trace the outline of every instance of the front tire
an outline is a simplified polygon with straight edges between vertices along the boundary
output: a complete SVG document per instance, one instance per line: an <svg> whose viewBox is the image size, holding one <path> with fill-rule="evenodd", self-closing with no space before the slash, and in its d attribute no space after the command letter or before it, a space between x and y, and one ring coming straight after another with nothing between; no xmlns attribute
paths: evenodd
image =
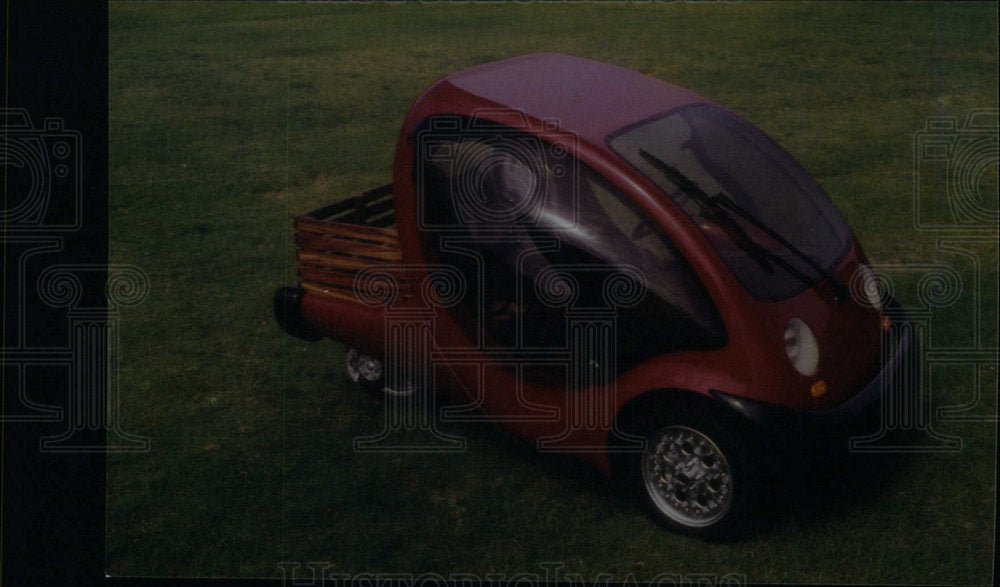
<svg viewBox="0 0 1000 587"><path fill-rule="evenodd" d="M746 535L751 528L750 514L756 499L752 472L754 467L735 422L723 416L689 408L679 407L669 410L657 411L648 419L643 431L646 442L637 462L633 462L633 475L642 501L655 519L675 532L710 540L734 540Z"/></svg>

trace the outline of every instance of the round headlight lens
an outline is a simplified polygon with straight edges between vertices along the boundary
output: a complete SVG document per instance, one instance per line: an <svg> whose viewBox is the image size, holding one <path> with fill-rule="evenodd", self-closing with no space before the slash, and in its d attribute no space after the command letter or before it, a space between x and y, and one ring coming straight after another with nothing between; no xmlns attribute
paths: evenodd
<svg viewBox="0 0 1000 587"><path fill-rule="evenodd" d="M784 332L784 339L785 349L789 359L797 371L804 376L811 376L816 373L819 361L819 349L815 336L809 327L800 318L792 318L788 323Z"/></svg>

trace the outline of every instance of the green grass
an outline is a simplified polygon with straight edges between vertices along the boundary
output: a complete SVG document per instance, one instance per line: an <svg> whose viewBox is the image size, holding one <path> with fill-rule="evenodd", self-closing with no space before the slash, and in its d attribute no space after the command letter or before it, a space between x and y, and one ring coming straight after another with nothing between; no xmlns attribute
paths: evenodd
<svg viewBox="0 0 1000 587"><path fill-rule="evenodd" d="M271 577L280 575L281 561L326 561L336 573L391 572L542 574L548 561L589 581L603 574L646 581L660 574L733 573L764 582L989 584L992 580L996 439L991 422L935 422L936 430L964 439L961 452L892 457L869 455L779 494L783 511L769 529L745 543L707 544L664 532L588 468L533 453L486 425L448 425L447 431L467 437L468 451L451 455L355 453L350 439L381 430L381 401L354 390L341 370L343 349L335 343L304 343L281 334L270 315L272 289L295 281L290 215L389 180L396 133L409 105L424 87L449 72L480 62L536 51L564 52L625 65L694 90L736 110L783 143L825 186L876 263L946 265L958 272L964 289L949 307L931 308L934 346L968 346L977 328L983 344L996 346L996 246L973 243L983 283L974 287L975 259L938 247L939 234L913 228L913 139L930 115L963 116L972 108L996 108L996 4L731 4L477 5L149 4L110 4L110 209L112 262L141 266L151 277L152 295L140 306L123 312L120 380L123 430L152 438L149 454L113 455L108 464L107 564L111 575ZM935 406L962 404L976 395L970 371L950 367L931 374ZM983 371L977 415L995 414L996 367ZM897 271L897 295L918 305L918 271ZM982 193L996 193L995 172Z"/></svg>

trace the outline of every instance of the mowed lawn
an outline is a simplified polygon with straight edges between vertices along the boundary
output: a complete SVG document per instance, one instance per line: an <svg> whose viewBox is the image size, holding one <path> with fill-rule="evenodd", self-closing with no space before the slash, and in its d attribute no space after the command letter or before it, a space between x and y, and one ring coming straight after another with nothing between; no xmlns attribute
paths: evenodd
<svg viewBox="0 0 1000 587"><path fill-rule="evenodd" d="M651 523L635 503L587 468L537 454L485 424L448 424L445 431L467 438L467 451L456 454L377 454L353 452L351 439L382 430L382 400L354 389L343 372L343 347L333 342L307 343L285 336L271 317L271 295L276 286L296 283L290 216L390 180L395 137L409 105L426 86L452 70L537 50L563 52L619 64L689 88L735 110L774 136L816 176L845 215L874 263L894 267L896 296L932 321L931 348L996 347L996 232L950 247L940 231L919 229L914 204L915 141L931 116L963 118L972 110L997 108L997 4L907 3L426 4L114 3L110 4L110 210L112 262L134 264L149 274L153 288L147 302L123 312L119 380L122 429L151 438L150 453L111 455L108 465L107 569L112 576L281 577L281 563L321 562L327 573L435 573L444 577L560 573L585 579L740 578L755 582L990 584L994 550L996 366L937 368L928 380L933 408L971 404L961 420L932 418L935 433L962 439L960 451L856 455L842 467L791 472L787 486L773 488L774 513L768 527L745 543L711 544L676 536ZM983 209L996 211L996 168L976 175ZM948 203L946 181L917 192L939 210ZM921 278L930 266L946 267L959 286ZM980 237L963 228L947 235Z"/></svg>

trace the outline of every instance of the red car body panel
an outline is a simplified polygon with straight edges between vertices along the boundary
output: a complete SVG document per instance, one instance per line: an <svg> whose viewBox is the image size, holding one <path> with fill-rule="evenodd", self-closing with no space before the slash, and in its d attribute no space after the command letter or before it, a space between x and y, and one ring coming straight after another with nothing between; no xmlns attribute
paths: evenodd
<svg viewBox="0 0 1000 587"><path fill-rule="evenodd" d="M451 75L429 87L412 105L398 137L393 178L398 236L404 262L419 276L422 266L432 262L418 227L417 198L413 183L414 131L429 115L448 114L482 118L540 135L550 130L577 137L567 150L627 195L677 246L701 281L725 325L727 341L717 350L671 352L652 357L625 372L615 381L613 394L606 389L568 390L519 378L514 370L497 364L497 356L479 350L448 311L438 308L435 325L435 380L442 390L455 392L486 416L519 437L553 447L589 447L593 450L567 450L606 473L611 472L606 448L615 416L630 400L657 390L678 390L712 399L714 391L795 410L825 410L844 403L879 371L881 313L850 298L835 300L835 289L825 280L781 302L755 300L735 277L693 221L655 185L613 151L605 142L608 135L626 126L689 104L713 104L695 93L624 68L563 55L536 54L474 67ZM383 352L385 309L306 293L301 314L321 333L375 353ZM786 356L783 335L787 322L795 316L810 325L822 351L818 372L808 377L798 374ZM848 284L860 264L868 262L854 237L833 273L841 281ZM827 391L818 397L810 391L821 380ZM416 307L427 306L418 293L408 303Z"/></svg>

